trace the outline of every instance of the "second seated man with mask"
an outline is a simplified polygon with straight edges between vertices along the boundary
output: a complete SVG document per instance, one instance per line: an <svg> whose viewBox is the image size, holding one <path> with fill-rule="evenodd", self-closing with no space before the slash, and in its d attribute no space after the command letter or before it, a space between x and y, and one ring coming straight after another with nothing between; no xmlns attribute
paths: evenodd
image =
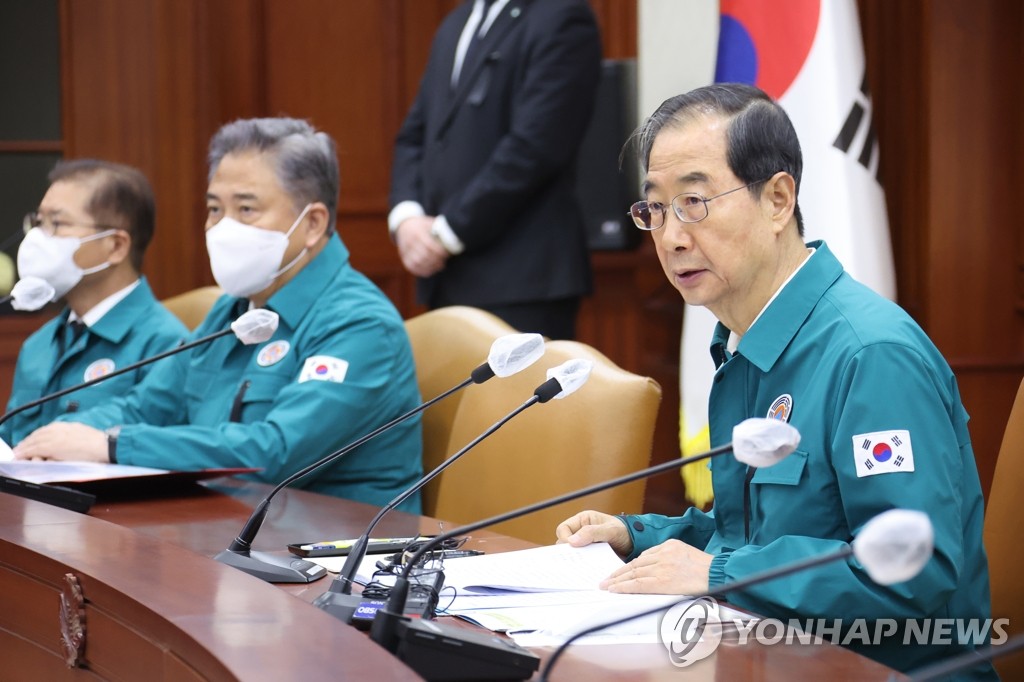
<svg viewBox="0 0 1024 682"><path fill-rule="evenodd" d="M247 347L231 335L161 361L141 384L125 396L36 430L14 449L18 458L82 460L185 470L216 467L259 467L258 480L275 483L420 404L412 353L401 317L384 294L349 263L347 250L335 231L339 173L333 139L302 121L282 118L241 120L224 126L211 140L207 227L207 245L215 280L226 291L191 337L196 339L226 328L250 307L267 307L280 315L280 324L270 341ZM383 506L421 475L421 431L418 417L393 428L337 462L297 482L308 489ZM414 513L421 508L416 495L400 507Z"/></svg>

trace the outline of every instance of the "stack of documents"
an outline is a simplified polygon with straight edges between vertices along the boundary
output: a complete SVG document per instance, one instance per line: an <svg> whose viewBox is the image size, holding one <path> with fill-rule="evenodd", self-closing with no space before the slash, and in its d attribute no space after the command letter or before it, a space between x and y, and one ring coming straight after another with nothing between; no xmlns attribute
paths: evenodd
<svg viewBox="0 0 1024 682"><path fill-rule="evenodd" d="M559 644L571 635L589 627L654 608L666 608L684 599L678 596L613 594L599 589L599 583L624 564L606 543L577 548L563 544L505 553L445 560L445 585L439 604L439 613L458 616L492 630L507 633L523 646L551 646ZM581 639L580 643L621 643L659 642L660 614L634 619L604 630L600 634Z"/></svg>
<svg viewBox="0 0 1024 682"><path fill-rule="evenodd" d="M671 606L689 599L680 595L615 594L599 589L599 583L624 564L607 544L599 543L576 549L564 543L526 550L443 560L445 579L438 605L438 615L457 616L493 631L506 633L524 647L558 646L571 636L588 628L649 610L658 609L656 613L622 622L576 641L581 644L660 643L661 616ZM366 583L383 557L372 554L364 559L357 574L357 582ZM312 559L335 573L341 569L346 557L320 557ZM719 605L720 611L746 620L750 617ZM393 584L393 577L377 575L375 580L388 585Z"/></svg>

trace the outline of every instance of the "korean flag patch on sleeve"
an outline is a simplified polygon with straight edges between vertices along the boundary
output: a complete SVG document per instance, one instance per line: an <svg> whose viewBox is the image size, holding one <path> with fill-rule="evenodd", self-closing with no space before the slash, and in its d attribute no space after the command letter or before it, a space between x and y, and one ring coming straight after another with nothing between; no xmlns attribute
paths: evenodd
<svg viewBox="0 0 1024 682"><path fill-rule="evenodd" d="M298 383L314 380L342 383L346 376L349 363L344 360L330 356L318 355L306 359L299 377Z"/></svg>
<svg viewBox="0 0 1024 682"><path fill-rule="evenodd" d="M862 477L895 472L911 472L915 470L910 434L906 429L861 434L853 436L853 453L858 477Z"/></svg>

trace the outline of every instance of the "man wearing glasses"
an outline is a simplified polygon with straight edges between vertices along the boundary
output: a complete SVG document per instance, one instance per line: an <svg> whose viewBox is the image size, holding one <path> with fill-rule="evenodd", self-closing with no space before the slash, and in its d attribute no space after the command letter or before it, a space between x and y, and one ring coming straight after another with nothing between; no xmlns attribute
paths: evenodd
<svg viewBox="0 0 1024 682"><path fill-rule="evenodd" d="M39 276L55 288L54 300L64 298L67 307L26 340L19 354L8 409L71 386L108 374L113 370L168 349L187 335L187 328L157 301L141 272L143 256L154 232L154 201L151 186L139 170L110 162L84 159L58 163L49 176L50 185L37 210L28 214L24 221L25 237L18 251L19 276ZM13 445L37 428L66 413L87 409L126 392L151 369L145 367L23 412L0 426L0 438Z"/></svg>
<svg viewBox="0 0 1024 682"><path fill-rule="evenodd" d="M895 506L926 511L934 527L934 557L914 579L886 587L875 584L855 559L817 567L784 580L768 581L729 596L730 601L765 616L807 624L814 633L839 642L902 671L986 644L990 606L987 562L982 542L983 500L964 410L952 371L923 331L902 309L850 278L822 240L805 244L797 199L803 165L799 142L785 111L759 90L745 85L717 84L669 99L642 125L637 134L646 198L630 208L637 227L650 232L665 274L689 304L706 306L720 320L709 347L717 368L709 403L711 446L728 444L733 426L751 416L788 420L802 434L798 450L776 465L754 471L728 455L711 459L715 505L709 514L693 507L677 518L658 515L613 516L587 510L558 525L557 537L578 546L606 540L628 561L602 584L612 592L698 594L784 564L831 553L851 541L870 518ZM987 627L979 636L913 636L940 626L941 618ZM885 622L888 636L853 636L858 620L877 633L876 623ZM968 679L995 679L990 665L981 663Z"/></svg>

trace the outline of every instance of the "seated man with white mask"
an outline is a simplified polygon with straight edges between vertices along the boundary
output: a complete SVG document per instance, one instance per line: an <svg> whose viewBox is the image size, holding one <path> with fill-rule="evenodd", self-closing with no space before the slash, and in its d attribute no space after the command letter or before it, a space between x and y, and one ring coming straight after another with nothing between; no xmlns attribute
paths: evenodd
<svg viewBox="0 0 1024 682"><path fill-rule="evenodd" d="M8 409L87 381L173 347L189 333L183 324L157 301L141 272L143 255L154 233L155 213L153 191L143 174L134 168L103 161L84 159L58 163L49 175L50 186L36 210L24 217L25 237L18 251L19 276L42 278L56 290L53 298L67 301L63 311L28 338L19 353ZM12 444L60 416L103 404L115 396L125 394L148 373L150 365L17 414L0 426L0 437Z"/></svg>
<svg viewBox="0 0 1024 682"><path fill-rule="evenodd" d="M160 362L143 383L125 397L37 430L14 449L18 458L76 459L186 470L214 467L259 467L256 479L274 484L420 404L411 349L402 320L386 296L364 276L353 269L335 227L339 174L334 143L329 136L295 119L251 119L227 124L212 138L209 156L207 245L215 280L226 292L192 336L198 338L223 329L250 307L265 307L280 314L280 324L270 341L247 347L230 335ZM382 506L421 476L421 431L418 417L388 431L337 462L298 481L298 486ZM419 498L413 495L402 508L419 512Z"/></svg>

